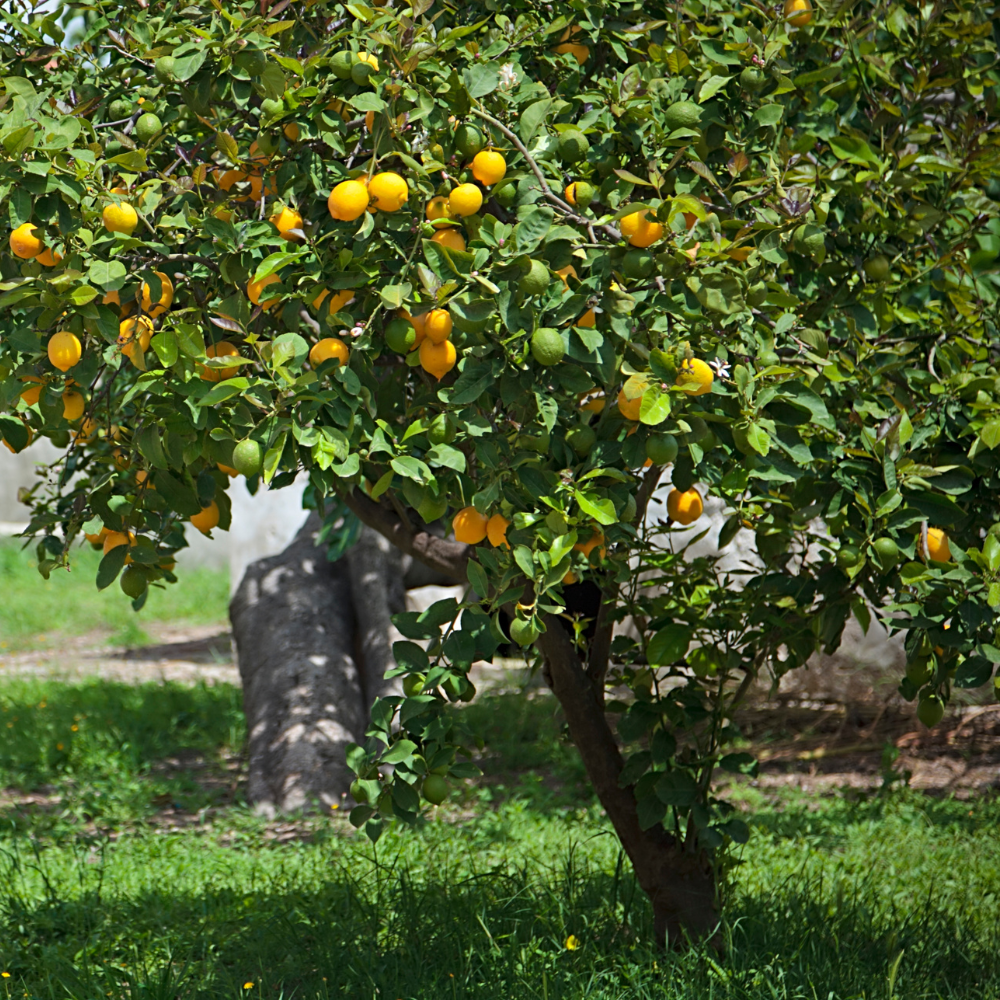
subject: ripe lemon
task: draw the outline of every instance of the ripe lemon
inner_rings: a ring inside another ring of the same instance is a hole
[[[586,542],[579,542],[574,546],[574,550],[581,552],[588,560],[592,551],[599,547],[599,555],[602,560],[606,555],[606,548],[604,544],[604,537],[602,531],[596,530]]]
[[[476,154],[472,163],[472,172],[475,179],[485,186],[491,186],[497,183],[506,175],[506,161],[503,155],[495,150],[489,149]]]
[[[406,181],[397,173],[390,171],[375,174],[368,183],[368,191],[374,201],[375,206],[378,210],[389,213],[399,210],[408,199],[408,187]]]
[[[455,366],[457,359],[457,351],[449,339],[437,344],[427,338],[421,342],[419,349],[419,360],[422,368],[439,380]]]
[[[569,40],[582,32],[580,25],[573,25],[565,30],[560,37],[559,42],[554,51],[559,54],[571,53],[581,67],[587,60],[590,54],[589,46]]]
[[[510,522],[500,514],[498,513],[491,516],[487,523],[487,537],[491,545],[495,547],[501,547],[510,548],[506,538],[506,533],[509,526]]]
[[[67,390],[62,393],[63,409],[63,416],[67,421],[72,422],[77,420],[83,415],[85,407],[85,401],[83,395],[72,390]]]
[[[588,412],[597,413],[603,412],[607,401],[603,393],[597,395],[589,398],[589,393],[584,393],[580,395],[581,402],[580,409]]]
[[[647,247],[661,239],[664,233],[664,228],[659,222],[649,219],[647,210],[641,212],[633,213],[622,218],[619,223],[622,234],[632,246],[641,247]]]
[[[941,529],[932,527],[927,529],[926,546],[926,554],[928,559],[937,562],[948,562],[951,558],[949,540],[947,534]]]
[[[597,322],[595,310],[592,307],[583,313],[574,325],[585,328],[591,328],[596,327],[596,322]]]
[[[355,297],[354,291],[349,289],[336,292],[331,296],[329,289],[323,289],[312,301],[313,308],[320,311],[325,301],[327,302],[327,310],[331,314],[339,312],[352,301]],[[327,301],[327,296],[331,297]]]
[[[462,251],[466,251],[466,241],[460,232],[455,227],[449,227],[440,230],[433,235],[432,241],[451,250]]]
[[[155,303],[152,301],[150,284],[144,282],[141,291],[141,307],[143,311],[154,318],[163,314],[171,307],[174,296],[174,286],[169,276],[161,271],[154,271],[161,281],[161,289],[159,298]]]
[[[270,197],[277,195],[276,183],[273,177],[268,180],[266,190],[263,177],[259,172],[249,175],[250,194],[241,200],[248,201],[259,202],[264,194]]]
[[[330,359],[336,359],[339,365],[346,365],[349,358],[349,350],[346,344],[338,338],[325,338],[314,344],[309,353],[309,360],[313,367],[318,367],[324,362]]]
[[[617,400],[619,411],[627,420],[638,421],[639,419],[642,401],[642,395],[630,399],[626,396],[623,388],[618,395]]]
[[[85,537],[90,544],[103,546],[103,543],[109,532],[106,527],[102,526],[99,533],[85,533]]]
[[[12,231],[9,241],[12,252],[18,257],[24,259],[32,259],[41,254],[44,249],[44,245],[41,239],[33,234],[38,227],[30,223],[24,223]]]
[[[340,183],[334,187],[328,199],[328,209],[331,215],[335,220],[346,221],[353,221],[362,216],[368,207],[370,198],[369,189],[359,180],[348,180]]]
[[[220,462],[216,463],[218,469],[226,474],[230,478],[235,478],[239,475],[239,471],[231,466],[226,465]]]
[[[104,535],[103,546],[103,552],[105,555],[113,549],[119,546],[124,545],[131,547],[135,540],[135,536],[133,532],[126,533],[117,531],[109,531]],[[127,558],[125,562],[131,562],[131,558]]]
[[[302,237],[289,231],[294,230],[302,230],[303,220],[301,214],[294,209],[286,206],[279,212],[271,216],[270,220],[277,228],[281,236],[287,240],[296,242],[301,241]]]
[[[453,323],[450,313],[443,309],[432,309],[426,316],[424,324],[425,337],[433,344],[439,345],[449,339],[453,327]]]
[[[580,278],[573,265],[568,265],[566,266],[555,270],[555,274],[559,276],[564,285],[565,291],[569,291],[568,277],[571,276],[579,282]]]
[[[146,315],[141,316],[127,318],[120,323],[119,330],[118,343],[123,354],[128,357],[133,364],[138,366],[140,356],[148,350],[153,334],[153,321]]]
[[[74,434],[74,439],[83,442],[89,442],[95,437],[99,428],[97,422],[91,419],[84,419],[79,428]]]
[[[25,376],[25,383],[34,383],[19,394],[21,399],[29,406],[35,405],[39,401],[41,393],[45,384],[41,378],[34,376]]]
[[[80,360],[82,356],[82,346],[78,338],[72,333],[68,331],[59,331],[48,340],[47,353],[50,363],[56,368],[64,372],[75,366]]]
[[[449,204],[450,214],[454,217],[465,217],[475,214],[481,207],[483,200],[482,192],[475,184],[467,183],[456,187],[449,195]]]
[[[462,509],[455,515],[452,525],[456,540],[465,544],[476,545],[483,541],[487,536],[488,519],[477,511],[475,507],[470,506]]]
[[[699,519],[703,512],[703,502],[701,496],[694,487],[683,492],[675,488],[668,494],[667,503],[668,516],[682,525],[688,525]]]
[[[408,315],[405,311],[401,311],[400,315],[409,321],[413,327],[415,332],[414,348],[418,348],[426,336],[426,321],[427,313],[419,314],[415,316]]]
[[[207,346],[206,353],[207,358],[218,358],[232,356],[238,356],[239,351],[232,343],[224,341]],[[234,368],[212,368],[202,365],[200,369],[200,376],[203,380],[215,382],[221,381],[229,377],[235,370]]]
[[[112,203],[105,207],[102,214],[103,224],[108,231],[131,235],[138,223],[138,216],[134,208],[127,201],[116,204]]]
[[[449,204],[449,199],[445,196],[436,196],[427,203],[426,210],[426,218],[430,221],[448,217],[450,215]]]
[[[587,182],[576,181],[578,182],[572,182],[564,189],[564,195],[567,202],[574,207],[586,208],[590,205],[596,194],[595,188]]]
[[[370,66],[373,72],[379,72],[379,63],[377,57],[372,54],[365,52],[360,52],[356,55],[359,62],[366,63]]]
[[[714,375],[710,366],[702,360],[697,358],[684,361],[674,383],[686,393],[693,396],[699,396],[711,391]]]
[[[804,27],[810,23],[813,18],[813,9],[811,0],[785,0],[784,7],[784,15],[790,25],[797,27]]]
[[[62,261],[63,255],[58,252],[46,247],[35,259],[44,266],[49,267],[55,267]]]
[[[251,280],[247,286],[247,293],[250,300],[254,305],[260,305],[264,310],[268,310],[280,300],[277,297],[265,300],[262,304],[260,300],[261,293],[266,286],[280,282],[280,278],[275,272],[259,280]]]
[[[298,124],[294,122],[290,122],[283,126],[283,133],[286,139],[291,143],[297,142],[300,135],[300,128]]]
[[[216,502],[212,501],[208,506],[203,508],[199,513],[191,516],[190,523],[196,528],[204,534],[208,534],[212,529],[218,525],[220,516],[219,508]]]

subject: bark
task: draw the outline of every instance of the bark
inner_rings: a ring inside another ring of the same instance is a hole
[[[547,620],[547,630],[539,639],[539,646],[546,661],[548,681],[564,712],[570,733],[597,794],[633,866],[640,885],[652,901],[656,939],[673,947],[683,944],[686,935],[697,939],[712,936],[719,922],[713,869],[704,856],[690,851],[660,825],[644,831],[639,824],[636,799],[630,788],[620,788],[619,780],[624,762],[605,715],[601,695],[581,662],[569,636],[554,617]]]
[[[367,715],[367,701],[362,677],[354,655],[355,626],[350,575],[346,560],[330,563],[322,549],[315,548],[315,537],[321,523],[313,513],[290,546],[280,555],[251,563],[231,603],[230,611],[244,693],[244,705],[249,735],[249,769],[248,798],[258,811],[268,815],[304,808],[315,798],[328,805],[338,802],[354,777],[344,761],[347,743],[362,741]]]

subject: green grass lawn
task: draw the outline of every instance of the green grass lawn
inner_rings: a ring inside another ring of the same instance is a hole
[[[98,591],[94,582],[101,554],[86,544],[74,549],[70,571],[55,570],[47,581],[38,573],[33,548],[24,549],[18,540],[2,539],[0,546],[0,655],[28,649],[50,648],[68,637],[95,632],[104,633],[113,644],[136,645],[144,641],[143,623],[156,621],[165,622],[205,623],[226,621],[229,583],[227,572],[202,568],[184,570],[181,582],[167,590],[154,587],[144,608],[137,615],[131,608],[130,600],[115,583],[104,591]]]
[[[0,686],[0,718],[18,722],[0,729],[0,785],[61,795],[58,806],[0,809],[0,967],[7,996],[54,1000],[339,997],[405,1000],[566,1000],[570,998],[880,1000],[940,997],[993,1000],[1000,994],[1000,806],[995,802],[934,801],[905,790],[886,799],[769,800],[753,795],[752,839],[733,871],[725,916],[726,954],[660,954],[650,947],[651,914],[606,823],[582,787],[575,757],[559,743],[559,723],[549,699],[487,698],[464,710],[474,726],[503,740],[503,754],[485,760],[486,778],[417,830],[391,831],[375,846],[352,834],[341,816],[300,822],[297,839],[279,844],[271,827],[198,779],[239,751],[243,738],[238,692],[231,688],[22,681]],[[221,805],[183,831],[166,830],[162,803],[176,802],[185,812]],[[199,758],[206,765],[198,772],[165,772],[163,760]],[[571,934],[581,947],[565,948]]]

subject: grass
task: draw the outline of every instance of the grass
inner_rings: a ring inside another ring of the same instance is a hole
[[[189,774],[163,774],[161,761],[193,754],[218,762],[242,743],[238,692],[232,689],[45,682],[0,686],[0,719],[17,719],[0,748],[0,783],[21,788],[53,787],[66,797],[54,810],[9,810],[0,825],[0,967],[7,996],[58,1000],[319,997],[467,1000],[702,1000],[995,999],[1000,991],[1000,843],[996,837],[1000,803],[931,800],[907,791],[866,801],[745,798],[754,803],[751,841],[734,873],[725,915],[726,957],[695,950],[665,955],[650,947],[651,916],[605,820],[579,782],[578,764],[559,742],[559,722],[548,699],[486,698],[464,710],[472,726],[501,740],[503,754],[485,759],[486,780],[416,830],[392,830],[373,848],[336,814],[297,823],[300,839],[278,844],[275,830],[237,803],[180,832],[150,821],[155,803],[165,797],[190,810],[218,801]],[[581,947],[567,950],[569,934]]]
[[[95,577],[101,554],[86,545],[74,550],[70,572],[58,569],[46,580],[37,572],[33,548],[23,549],[17,540],[0,540],[0,654],[32,649],[50,648],[66,638],[96,631],[105,634],[114,645],[138,645],[147,639],[142,625],[152,622],[208,623],[227,619],[228,575],[223,571],[200,568],[185,569],[180,583],[167,590],[153,587],[145,607],[137,615],[131,608],[130,600],[115,584],[103,591],[96,590]]]

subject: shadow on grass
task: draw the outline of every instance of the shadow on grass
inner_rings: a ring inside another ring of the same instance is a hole
[[[0,900],[5,966],[34,998],[129,998],[319,996],[533,1000],[537,997],[737,999],[888,997],[887,971],[900,953],[895,995],[993,1000],[1000,980],[994,936],[970,930],[929,898],[913,909],[880,905],[875,885],[863,879],[849,892],[833,891],[819,880],[738,899],[727,912],[728,954],[714,957],[697,948],[681,954],[658,954],[650,948],[650,910],[630,875],[572,868],[559,872],[528,864],[483,871],[435,871],[413,864],[376,865],[357,848],[331,856],[328,878],[320,885],[302,885],[278,864],[243,889],[206,887],[203,892],[155,891],[115,899],[91,889],[71,899],[52,894],[43,902],[29,903],[7,890]],[[35,864],[31,858],[8,856],[8,865]],[[572,932],[580,947],[569,951],[564,941]]]

